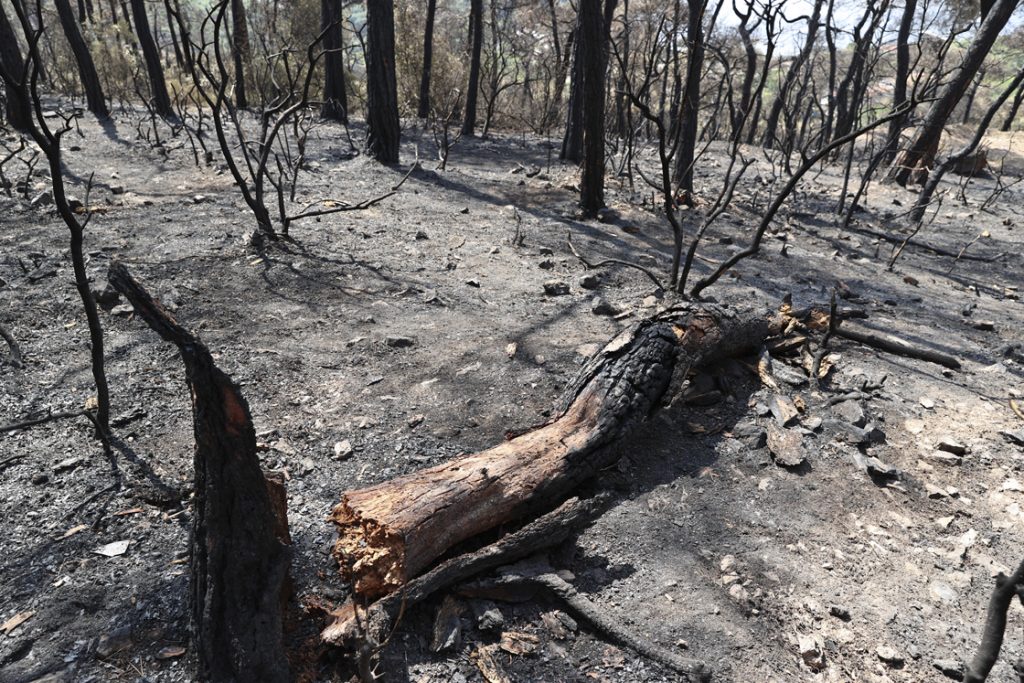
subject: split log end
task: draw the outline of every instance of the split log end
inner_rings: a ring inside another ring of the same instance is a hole
[[[329,520],[336,525],[339,537],[335,545],[333,554],[345,579],[353,582],[353,589],[358,595],[374,598],[396,590],[406,582],[404,542],[401,536],[373,519],[365,518],[350,506],[348,496],[345,496],[332,512]]]

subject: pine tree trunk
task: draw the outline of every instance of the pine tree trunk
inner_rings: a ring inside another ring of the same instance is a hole
[[[430,110],[430,90],[433,56],[433,35],[437,0],[428,0],[424,36],[423,59],[417,117],[423,119],[428,118]]]
[[[894,78],[893,101],[893,110],[897,110],[907,102],[907,89],[910,70],[910,36],[914,23],[917,5],[917,0],[905,0],[903,13],[898,31],[896,43],[896,70]],[[906,124],[909,114],[908,112],[890,121],[884,160],[889,163],[895,158],[899,145],[899,137]]]
[[[70,46],[77,65],[82,86],[86,96],[88,110],[100,118],[107,118],[109,113],[101,85],[91,54],[79,29],[77,20],[68,0],[54,0],[62,28]]]
[[[397,163],[399,159],[400,125],[398,111],[395,69],[394,18],[393,0],[371,0],[367,5],[368,42],[367,53],[367,149],[376,160],[382,163]]]
[[[231,0],[232,33],[231,40],[232,54],[234,62],[235,77],[234,84],[234,103],[237,108],[244,109],[248,107],[245,77],[245,66],[249,56],[249,45],[246,13],[243,0]]]
[[[467,88],[463,122],[461,131],[464,136],[474,136],[477,114],[477,106],[483,37],[483,0],[470,0],[470,28],[471,48],[469,78]]]
[[[24,68],[24,62],[16,33],[6,14],[5,8],[0,4],[0,65],[12,79],[21,79]],[[19,83],[5,83],[6,103],[6,119],[9,126],[21,131],[28,131],[30,124],[30,110],[27,103],[23,99]]]
[[[923,180],[934,162],[943,129],[959,101],[970,84],[1020,0],[995,0],[969,47],[959,68],[938,95],[905,151],[900,155],[890,170],[890,177],[902,186],[909,182]]]
[[[324,73],[325,77],[323,101],[321,108],[321,117],[348,124],[348,108],[344,64],[342,35],[342,7],[341,0],[321,0],[321,29],[326,31],[323,41],[323,46],[326,53],[324,57]]]
[[[697,140],[701,90],[700,84],[705,52],[703,30],[704,10],[706,6],[706,0],[687,0],[688,12],[687,40],[688,48],[687,72],[680,116],[679,144],[674,172],[675,180],[684,196],[685,203],[692,203],[694,191],[693,184],[693,168],[695,148]]]
[[[580,204],[585,216],[595,216],[598,210],[604,207],[604,116],[605,86],[604,23],[601,0],[580,0],[578,16],[580,56],[584,65],[583,84],[583,168],[580,186],[581,193]]]
[[[138,37],[146,66],[151,88],[152,100],[153,107],[157,114],[166,119],[175,118],[167,90],[160,58],[149,24],[144,0],[131,0],[131,5],[136,33]]]

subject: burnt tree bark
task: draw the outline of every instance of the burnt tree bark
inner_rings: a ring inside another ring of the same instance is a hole
[[[231,42],[231,50],[234,63],[235,78],[234,83],[234,90],[235,106],[242,109],[248,107],[245,78],[245,65],[249,57],[249,44],[246,12],[243,0],[230,0],[231,17],[232,21]]]
[[[580,186],[580,205],[585,216],[595,216],[604,205],[604,173],[605,167],[604,130],[606,56],[604,50],[604,22],[601,0],[580,0],[578,24],[579,28],[579,54],[583,63],[583,168]]]
[[[611,446],[656,412],[673,383],[674,370],[691,368],[756,347],[778,325],[766,316],[709,306],[678,306],[624,330],[583,368],[564,396],[563,407],[550,422],[492,448],[364,489],[345,492],[330,517],[340,534],[334,551],[343,573],[351,579],[357,595],[373,598],[399,590],[451,547],[495,526],[555,507],[570,496],[575,488],[617,460],[619,454]]]
[[[1010,109],[1000,128],[1002,132],[1009,132],[1013,123],[1024,100],[1024,86],[1017,89],[1017,91],[1012,102]]]
[[[905,0],[896,42],[896,69],[894,77],[893,98],[893,110],[899,110],[907,100],[907,93],[911,62],[909,42],[917,7],[917,0]],[[887,146],[885,151],[884,160],[889,163],[895,158],[899,145],[899,137],[906,124],[909,113],[893,119],[890,123],[887,138]]]
[[[424,34],[423,61],[417,114],[420,119],[428,118],[430,110],[430,88],[432,71],[433,51],[433,38],[436,9],[436,0],[428,0],[427,4]]]
[[[578,163],[582,160],[583,146],[583,84],[585,65],[581,55],[583,51],[579,18],[578,13],[576,26],[573,32],[572,51],[572,61],[565,131],[559,157],[562,160]]]
[[[74,56],[79,72],[80,79],[86,98],[88,110],[100,118],[108,118],[109,112],[101,85],[91,54],[85,41],[79,29],[78,21],[68,0],[54,0],[62,28]]]
[[[5,71],[13,75],[20,80],[23,76],[25,62],[22,55],[16,33],[6,14],[4,7],[0,4],[0,63]],[[22,99],[22,94],[17,87],[6,86],[5,91],[6,100],[5,105],[6,120],[11,127],[21,131],[28,132],[30,125],[30,109]]]
[[[780,85],[778,93],[773,103],[768,115],[763,141],[764,146],[771,148],[775,145],[779,120],[787,101],[790,91],[805,64],[812,54],[820,24],[821,12],[824,5],[824,0],[815,0],[811,16],[807,19],[807,32],[804,44],[801,50],[790,64],[783,81]]]
[[[483,38],[483,0],[470,0],[470,30],[471,46],[469,80],[467,87],[463,122],[461,132],[465,136],[474,136],[477,114],[477,107]]]
[[[964,683],[984,683],[998,658],[1004,638],[1007,621],[1007,612],[1015,595],[1024,606],[1024,563],[1021,563],[1013,574],[1008,577],[1001,571],[996,578],[996,585],[990,597],[982,639],[977,652],[968,667],[964,679]]]
[[[705,52],[703,29],[704,12],[706,7],[706,0],[687,0],[688,11],[687,44],[688,53],[686,77],[680,115],[679,144],[674,172],[674,178],[684,196],[683,202],[693,204],[693,169],[695,148],[697,140],[701,90],[700,84]]]
[[[136,34],[139,40],[149,78],[154,110],[157,114],[166,119],[170,119],[175,117],[168,94],[159,53],[150,28],[144,0],[131,0],[131,4]]]
[[[324,118],[348,124],[348,108],[344,67],[342,32],[342,0],[321,0],[321,30],[325,31],[323,42],[325,52],[324,61],[324,94],[320,114]]]
[[[192,639],[199,662],[199,679],[206,681],[262,681],[287,683],[290,679],[282,631],[289,561],[286,523],[279,482],[269,482],[260,469],[250,411],[238,387],[217,367],[205,345],[182,326],[133,278],[124,265],[115,261],[108,273],[109,282],[131,302],[137,314],[162,338],[175,344],[181,354],[192,399],[195,442],[195,491],[190,560],[191,583]]]
[[[393,0],[374,0],[367,3],[368,42],[366,54],[367,66],[367,149],[378,162],[385,163],[398,163],[399,157],[400,127],[397,98],[397,87],[395,69],[395,52]]]
[[[977,73],[997,38],[1018,4],[1020,0],[994,0],[968,49],[960,66],[938,95],[905,151],[900,154],[890,170],[890,177],[903,187],[910,181],[918,182],[923,181],[934,162],[943,128],[959,101]]]

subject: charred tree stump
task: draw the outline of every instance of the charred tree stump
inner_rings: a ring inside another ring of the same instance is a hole
[[[765,315],[733,312],[719,306],[674,306],[623,331],[585,366],[564,397],[564,407],[550,422],[492,448],[363,489],[346,492],[330,516],[340,534],[334,551],[344,575],[351,580],[357,596],[371,599],[399,590],[455,545],[499,525],[552,509],[569,497],[577,486],[617,460],[618,454],[611,446],[654,413],[671,387],[674,375],[684,376],[687,369],[758,347],[778,323]]]
[[[199,679],[216,682],[239,681],[285,682],[290,679],[282,632],[289,561],[286,514],[282,482],[266,478],[260,469],[250,411],[237,386],[216,366],[206,346],[178,323],[130,274],[124,265],[115,262],[109,270],[108,281],[132,303],[136,313],[162,338],[175,344],[181,353],[192,398],[195,441],[195,491],[190,558],[192,639],[199,660]]]

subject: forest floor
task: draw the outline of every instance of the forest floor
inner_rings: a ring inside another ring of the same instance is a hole
[[[705,292],[721,302],[774,311],[789,292],[795,306],[826,303],[832,288],[870,317],[859,324],[958,356],[960,372],[834,339],[828,378],[812,390],[799,355],[775,360],[776,379],[802,411],[787,430],[799,435],[806,462],[795,468],[779,467],[764,444],[765,430],[778,430],[751,359],[729,362],[692,380],[688,398],[663,411],[620,446],[622,460],[598,482],[616,495],[611,509],[550,559],[580,590],[624,625],[665,648],[708,661],[721,681],[932,681],[953,679],[977,646],[994,575],[1024,560],[1024,417],[1010,406],[1024,391],[1024,187],[1014,185],[983,207],[998,185],[993,177],[972,179],[958,202],[953,175],[945,201],[917,239],[939,250],[909,246],[891,273],[885,267],[892,245],[876,234],[901,235],[913,192],[873,183],[850,231],[840,232],[835,212],[843,176],[838,162],[808,176],[776,221],[759,254]],[[565,240],[592,259],[619,257],[665,273],[671,242],[668,226],[651,205],[651,192],[610,177],[607,201],[621,216],[613,223],[577,221],[574,171],[553,162],[546,139],[517,135],[460,141],[442,173],[428,159],[393,196],[365,210],[295,223],[292,241],[272,245],[259,257],[245,243],[254,223],[224,170],[196,165],[180,139],[153,149],[125,117],[103,128],[88,120],[64,142],[76,197],[95,171],[90,203],[103,209],[88,226],[89,273],[102,291],[110,259],[119,258],[206,343],[252,405],[263,465],[287,472],[294,575],[300,598],[342,599],[327,516],[341,493],[498,443],[507,434],[542,422],[587,355],[665,301],[642,272],[614,267],[600,269],[596,290]],[[0,435],[0,681],[185,681],[194,664],[187,649],[187,552],[193,442],[189,401],[178,356],[120,302],[103,310],[116,439],[107,458],[84,419],[60,420]],[[27,367],[0,364],[0,425],[45,413],[80,410],[92,394],[85,325],[68,258],[67,233],[49,207],[2,195],[0,202],[0,321],[20,343]],[[430,632],[439,597],[408,611],[382,657],[388,681],[483,681],[477,653],[488,646],[510,681],[674,681],[674,673],[614,643],[553,598],[509,604],[464,601],[461,642],[442,654],[430,652]],[[316,128],[298,201],[371,199],[397,185],[414,157],[411,129],[402,150],[403,166],[388,168],[352,153],[342,127]],[[746,242],[770,197],[771,164],[762,154],[758,155],[727,214],[709,231],[695,267],[699,274]],[[1024,610],[1015,603],[994,682],[1015,680],[1011,665],[1024,654]],[[697,167],[699,195],[712,202],[725,166],[724,149],[714,144]],[[990,161],[1005,155],[1004,178],[1020,177],[1024,161],[1005,136],[991,140]],[[867,456],[898,471],[874,479],[863,468]],[[554,279],[568,284],[569,294],[549,297],[542,285]],[[688,233],[700,219],[700,207],[684,215]],[[28,194],[35,198],[49,183],[37,175]],[[351,675],[324,666],[319,681]],[[829,399],[853,391],[861,397],[829,406]]]

